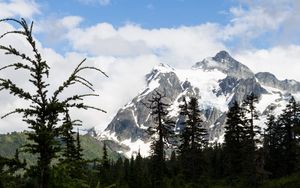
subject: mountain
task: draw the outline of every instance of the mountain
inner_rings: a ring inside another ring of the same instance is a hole
[[[198,99],[205,123],[205,125],[209,131],[209,138],[210,142],[223,142],[224,136],[224,126],[226,117],[226,113],[231,104],[235,101],[242,102],[248,94],[253,93],[259,97],[259,103],[256,105],[262,118],[255,123],[263,127],[266,119],[266,113],[271,110],[276,114],[280,114],[292,94],[296,99],[300,97],[300,83],[294,80],[279,80],[272,74],[267,72],[253,73],[249,68],[233,58],[225,51],[220,51],[215,56],[196,63],[191,69],[176,69],[164,64],[154,67],[152,71],[146,75],[146,87],[135,97],[130,102],[120,109],[104,131],[97,135],[98,140],[110,140],[110,147],[116,151],[124,154],[129,157],[140,149],[141,154],[145,156],[149,155],[150,145],[150,136],[146,133],[146,129],[154,122],[150,115],[150,111],[144,104],[152,97],[154,90],[162,91],[172,105],[169,109],[171,118],[177,121],[176,131],[180,131],[181,126],[178,120],[179,112],[179,105],[183,96],[189,97],[193,96]]]

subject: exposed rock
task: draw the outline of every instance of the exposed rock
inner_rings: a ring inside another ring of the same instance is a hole
[[[191,70],[177,70],[167,65],[162,64],[152,70],[152,72],[146,75],[146,86],[144,90],[121,109],[118,112],[106,129],[104,134],[97,136],[103,140],[112,140],[108,144],[117,151],[125,153],[128,157],[139,149],[149,148],[151,137],[146,133],[147,128],[154,124],[150,111],[145,105],[152,97],[153,93],[156,89],[166,96],[166,102],[173,105],[170,108],[170,117],[177,121],[175,130],[178,132],[183,129],[182,120],[179,114],[179,106],[184,95],[188,98],[192,96],[199,100],[200,109],[203,114],[204,126],[208,129],[210,142],[223,142],[224,136],[224,128],[226,121],[226,112],[235,100],[240,104],[251,92],[259,97],[259,106],[260,112],[263,116],[272,110],[279,113],[293,93],[300,91],[300,83],[292,80],[286,80],[280,81],[272,73],[259,73],[255,74],[246,66],[235,60],[226,51],[222,51],[211,58],[207,58],[202,61],[195,64]],[[260,125],[265,124],[261,120]]]

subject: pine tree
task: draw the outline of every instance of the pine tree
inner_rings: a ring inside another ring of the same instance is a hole
[[[130,164],[129,159],[125,158],[124,163],[124,183],[125,181],[128,185],[129,179],[129,168]]]
[[[76,149],[74,136],[75,132],[73,131],[73,127],[72,123],[73,123],[71,120],[68,112],[66,112],[65,115],[63,124],[65,125],[60,128],[62,128],[61,133],[61,138],[65,146],[63,149],[62,156],[65,157],[61,160],[64,162],[72,162],[76,160],[77,159],[76,157],[77,153]]]
[[[64,126],[59,117],[71,108],[85,109],[94,109],[105,112],[101,109],[89,106],[82,102],[82,98],[89,96],[97,96],[93,94],[77,95],[70,96],[65,99],[59,99],[60,95],[71,85],[78,84],[85,86],[93,91],[92,84],[86,79],[79,75],[83,70],[95,70],[105,75],[101,70],[94,67],[83,66],[84,60],[78,65],[66,81],[53,92],[49,94],[48,90],[49,86],[47,79],[49,75],[50,68],[46,61],[44,61],[36,45],[36,43],[32,35],[33,23],[29,25],[27,23],[24,19],[19,20],[15,19],[1,19],[0,22],[12,22],[22,28],[18,30],[9,31],[1,35],[0,39],[2,39],[8,35],[14,34],[25,38],[34,55],[30,56],[21,52],[12,46],[0,45],[0,49],[7,55],[11,55],[17,58],[19,58],[20,62],[9,64],[0,69],[1,70],[12,68],[16,71],[21,70],[27,71],[30,77],[29,81],[33,86],[35,92],[33,93],[28,92],[9,79],[1,78],[0,81],[0,90],[6,90],[12,95],[16,96],[21,99],[31,102],[30,106],[17,108],[13,111],[6,114],[2,118],[15,113],[19,113],[23,115],[23,121],[27,123],[32,131],[27,133],[30,143],[25,145],[26,149],[25,151],[38,156],[37,165],[38,166],[31,169],[35,171],[32,178],[38,178],[39,187],[46,188],[49,186],[49,181],[51,169],[50,165],[53,159],[57,157],[57,155],[60,150],[60,144],[57,138],[60,136],[61,126]]]
[[[282,169],[286,174],[290,174],[296,171],[297,169],[297,162],[298,158],[297,153],[299,149],[299,145],[297,143],[296,131],[299,126],[300,118],[300,108],[299,104],[295,101],[294,97],[291,97],[288,104],[279,118],[279,123],[283,130],[284,134],[283,140],[282,144],[284,145],[284,159],[283,164],[284,162],[286,168]]]
[[[111,178],[110,177],[111,173],[110,175],[110,166],[111,168],[109,157],[108,159],[107,147],[105,143],[104,142],[103,149],[103,155],[101,160],[100,173],[101,184],[105,186],[109,185],[113,182],[110,182]]]
[[[130,188],[136,188],[140,185],[137,184],[137,176],[135,166],[135,161],[133,155],[132,155],[130,160],[129,173],[129,180],[128,184]]]
[[[167,118],[168,114],[167,109],[170,105],[164,102],[165,98],[159,91],[155,90],[151,99],[145,105],[151,110],[151,114],[154,120],[155,124],[147,130],[152,135],[156,133],[158,138],[153,141],[152,146],[152,154],[153,174],[153,178],[152,182],[154,187],[161,187],[164,173],[165,169],[165,158],[164,147],[166,143],[169,143],[169,139],[174,133],[173,131],[175,126],[175,122]]]
[[[273,114],[269,114],[266,122],[267,128],[265,129],[264,140],[265,160],[266,161],[265,168],[267,172],[269,172],[271,178],[277,178],[281,177],[283,172],[284,166],[283,160],[284,150],[283,142],[284,136],[284,131],[283,129],[276,118]]]
[[[203,127],[203,121],[201,118],[201,112],[199,109],[198,100],[194,97],[193,96],[187,104],[184,98],[184,103],[181,107],[181,113],[185,118],[184,124],[185,126],[180,136],[181,138],[181,144],[179,147],[181,155],[183,171],[186,177],[194,181],[198,176],[203,174],[204,170],[204,163],[202,151],[207,146],[208,140],[208,134],[206,128]]]
[[[208,142],[208,135],[207,130],[204,126],[203,128],[203,121],[201,118],[201,111],[199,110],[199,106],[198,101],[196,98],[192,97],[189,103],[188,108],[188,119],[186,123],[186,129],[188,129],[190,133],[190,142],[191,150],[194,151],[200,150],[205,148],[207,146]]]
[[[190,132],[189,134],[190,129],[188,129],[186,125],[186,121],[188,118],[188,105],[185,97],[183,97],[183,104],[179,105],[180,111],[180,118],[179,120],[181,124],[184,128],[181,131],[179,136],[180,138],[179,152],[181,156],[182,157],[187,153],[190,147]]]
[[[225,171],[226,175],[230,177],[231,181],[235,181],[243,172],[243,161],[244,163],[243,157],[245,150],[244,152],[243,146],[244,148],[244,143],[243,136],[246,134],[244,128],[244,121],[245,117],[244,113],[237,102],[235,101],[228,111],[225,129],[225,141],[224,145],[225,159],[225,164],[226,166]]]
[[[261,142],[260,141],[256,136],[260,135],[260,127],[256,125],[254,125],[254,121],[259,119],[255,104],[258,103],[258,97],[253,93],[251,93],[251,94],[247,96],[245,100],[243,101],[242,106],[246,116],[245,120],[247,131],[247,136],[249,137],[249,141],[250,141],[253,148],[255,149],[257,143]]]
[[[260,132],[260,127],[254,124],[254,121],[259,119],[255,104],[258,103],[258,98],[254,93],[250,93],[243,102],[242,105],[242,109],[244,110],[245,116],[244,122],[245,122],[244,126],[246,133],[246,135],[244,135],[244,167],[244,171],[245,175],[249,178],[250,182],[256,186],[258,182],[257,179],[257,167],[256,158],[258,157],[256,154],[256,147],[259,142],[260,144],[260,138],[259,140]]]
[[[76,140],[76,150],[75,157],[77,161],[82,161],[83,159],[83,150],[81,146],[80,138],[79,129],[77,129]]]

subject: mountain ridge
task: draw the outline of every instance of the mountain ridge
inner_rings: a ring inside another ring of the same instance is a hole
[[[141,92],[128,103],[119,110],[104,132],[98,134],[97,138],[101,140],[110,140],[116,144],[119,153],[123,153],[128,157],[140,150],[144,156],[149,155],[150,145],[150,136],[146,133],[146,129],[154,123],[150,116],[150,110],[146,108],[143,104],[150,99],[155,89],[164,92],[171,104],[170,111],[170,117],[178,122],[179,109],[178,107],[183,96],[191,97],[192,96],[197,98],[199,102],[201,111],[204,117],[204,121],[205,126],[209,131],[209,138],[210,142],[223,142],[224,128],[226,113],[228,109],[235,100],[241,103],[248,94],[253,93],[257,95],[260,101],[258,107],[261,114],[266,114],[266,111],[273,109],[277,114],[281,111],[292,94],[297,96],[300,89],[300,83],[296,81],[286,80],[278,80],[272,73],[258,73],[254,74],[247,66],[232,58],[228,52],[224,51],[219,51],[215,56],[196,63],[191,69],[176,69],[168,65],[162,64],[157,66],[145,77],[146,81],[146,88]],[[262,127],[265,125],[262,119],[258,124]],[[180,132],[180,126],[177,122],[176,130]]]

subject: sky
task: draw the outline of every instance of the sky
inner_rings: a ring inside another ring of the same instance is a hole
[[[28,21],[34,21],[34,37],[43,56],[51,67],[49,80],[50,86],[49,91],[52,91],[66,79],[73,69],[83,58],[87,58],[86,64],[97,67],[109,75],[109,79],[93,72],[87,72],[83,75],[93,83],[99,97],[87,99],[86,103],[99,107],[107,111],[106,114],[96,111],[71,111],[74,118],[84,120],[82,129],[94,127],[98,130],[103,131],[121,106],[122,107],[145,88],[145,76],[156,65],[164,63],[176,68],[189,68],[197,62],[214,55],[221,50],[226,50],[236,59],[246,65],[255,72],[269,71],[273,73],[280,79],[294,79],[300,81],[300,34],[300,1],[296,0],[165,0],[66,0],[62,1],[50,0],[0,0],[0,18],[24,18]],[[28,128],[17,114],[0,120],[0,133],[23,130]],[[11,96],[2,90],[0,94],[1,114],[11,111],[16,107],[28,104]],[[9,77],[27,90],[34,92],[28,82],[28,75],[11,71],[0,71],[0,78]],[[0,44],[12,44],[24,52],[31,53],[26,46],[24,39],[15,36],[11,36],[0,40]],[[12,29],[19,29],[16,25],[9,23],[0,23],[0,34]],[[0,63],[2,67],[15,59],[0,52]],[[88,92],[84,89],[70,88],[64,96],[79,92]]]

